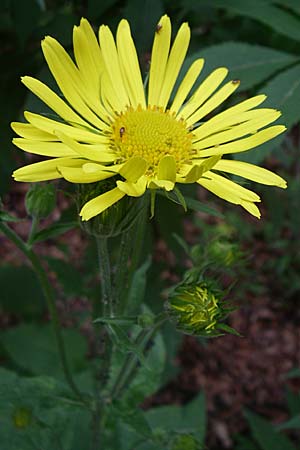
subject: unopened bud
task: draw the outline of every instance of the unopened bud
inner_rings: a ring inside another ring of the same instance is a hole
[[[166,304],[166,309],[170,318],[176,325],[177,329],[187,334],[209,337],[219,336],[222,332],[224,326],[219,322],[226,317],[230,309],[224,307],[224,303],[222,300],[223,293],[214,287],[211,283],[203,281],[195,285],[192,284],[182,285],[176,288],[170,296]]]
[[[45,184],[33,183],[26,195],[25,202],[26,209],[29,215],[40,219],[48,216],[53,210],[56,204],[56,195],[55,188],[53,184]]]
[[[154,323],[154,316],[150,314],[145,313],[138,316],[137,321],[138,325],[139,325],[143,328],[151,327]]]

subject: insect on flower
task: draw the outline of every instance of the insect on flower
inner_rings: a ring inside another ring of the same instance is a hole
[[[162,26],[159,22],[156,27],[156,33],[160,33],[161,29],[162,31]]]
[[[120,133],[120,138],[122,138],[125,132],[125,127],[121,127],[119,131]]]

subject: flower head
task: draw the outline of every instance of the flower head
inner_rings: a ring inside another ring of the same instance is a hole
[[[222,292],[212,285],[212,283],[206,281],[202,281],[195,284],[183,284],[177,287],[170,295],[166,305],[166,310],[171,320],[175,322],[177,329],[187,334],[209,337],[219,336],[224,331],[236,333],[237,332],[221,322],[225,319],[229,312],[234,309],[231,307],[226,307],[222,297]]]
[[[47,36],[42,43],[44,56],[62,94],[58,95],[39,80],[26,76],[21,81],[57,115],[57,119],[25,111],[26,123],[13,123],[12,127],[20,137],[14,139],[14,143],[24,151],[52,158],[16,170],[13,175],[17,181],[38,181],[63,178],[72,183],[92,183],[114,177],[116,181],[113,188],[90,200],[82,207],[80,214],[83,220],[88,220],[104,211],[125,196],[140,197],[148,190],[164,189],[171,192],[177,183],[197,183],[227,201],[240,205],[256,217],[261,216],[255,203],[261,201],[258,195],[223,176],[219,173],[238,175],[264,184],[286,187],[285,180],[265,169],[243,162],[223,158],[224,155],[246,151],[271,139],[283,132],[286,128],[281,125],[268,126],[280,116],[280,112],[269,108],[256,108],[266,99],[264,95],[255,96],[211,117],[211,113],[225,101],[239,86],[239,80],[232,80],[222,85],[229,71],[224,67],[216,69],[198,85],[198,79],[204,63],[203,59],[195,60],[184,76],[176,92],[174,87],[186,55],[190,38],[190,29],[186,23],[182,24],[171,46],[171,20],[165,15],[160,20],[155,32],[150,65],[148,88],[145,92],[136,50],[132,39],[129,24],[125,19],[120,21],[115,40],[108,26],[101,26],[99,30],[99,43],[87,19],[82,19],[79,27],[74,28],[73,40],[75,63],[56,40]],[[197,89],[190,95],[195,84]]]

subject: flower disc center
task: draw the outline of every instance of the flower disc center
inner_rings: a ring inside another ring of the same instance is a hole
[[[149,108],[145,111],[140,108],[136,110],[130,109],[118,116],[112,126],[113,131],[112,136],[112,144],[116,152],[119,156],[119,161],[123,162],[135,156],[139,156],[145,159],[148,163],[150,169],[155,169],[161,158],[167,155],[174,156],[177,165],[189,161],[192,153],[192,133],[187,129],[184,121],[178,121],[168,112],[164,112],[157,108]]]

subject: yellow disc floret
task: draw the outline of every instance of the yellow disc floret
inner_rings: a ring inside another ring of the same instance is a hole
[[[164,112],[161,108],[149,108],[145,110],[139,108],[135,110],[129,108],[127,111],[117,116],[112,126],[112,146],[117,154],[119,162],[122,162],[137,156],[144,158],[147,162],[150,171],[154,172],[161,158],[167,155],[173,156],[178,166],[183,163],[189,161],[192,155],[192,133],[188,130],[184,121],[176,120],[174,116],[168,112]]]

